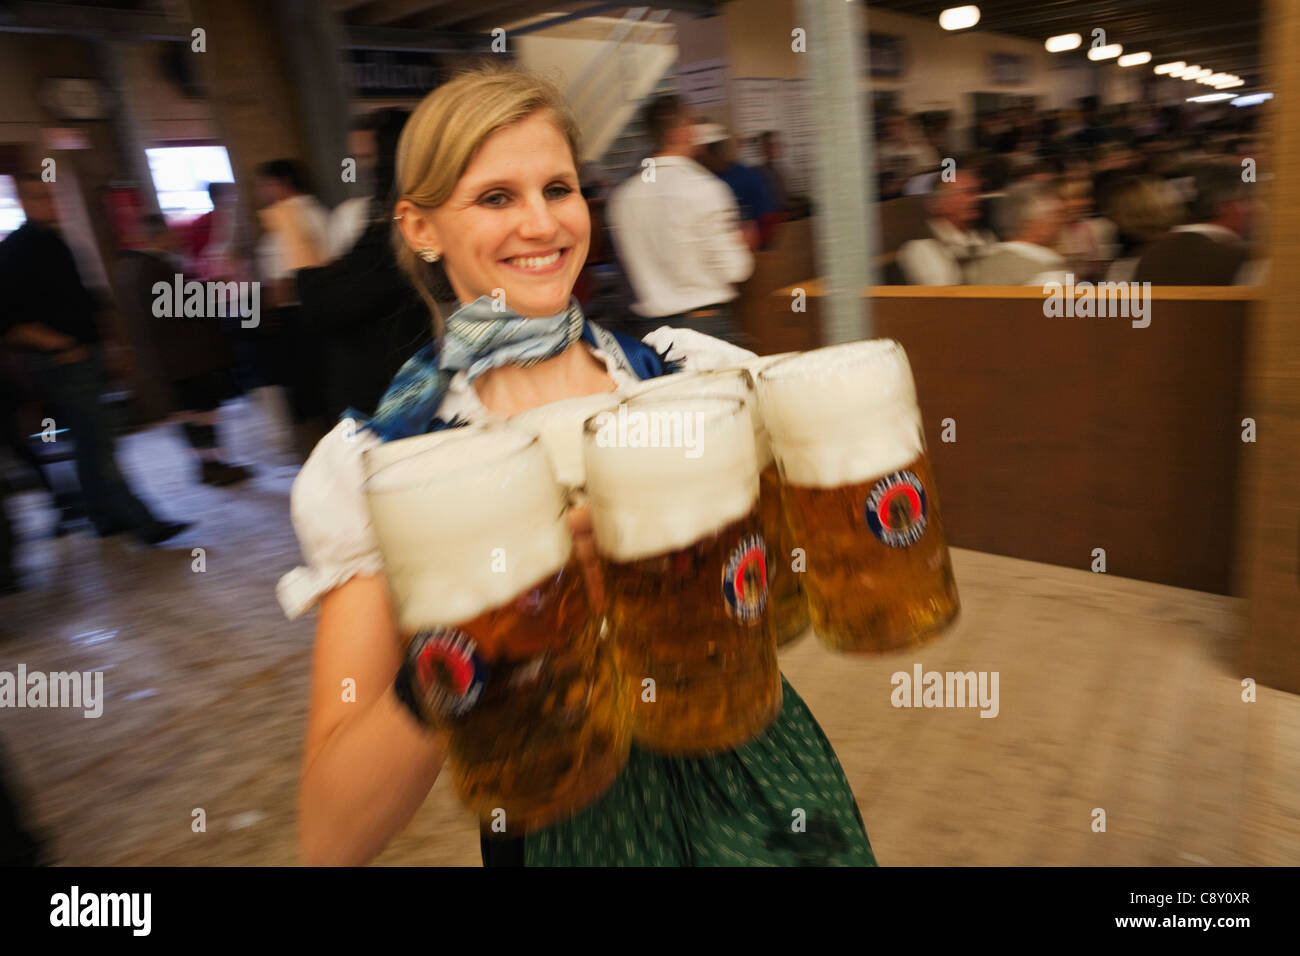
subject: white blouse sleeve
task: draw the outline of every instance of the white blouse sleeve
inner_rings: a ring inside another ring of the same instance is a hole
[[[363,492],[362,451],[379,443],[373,433],[360,431],[355,421],[343,420],[319,442],[295,479],[291,495],[291,515],[305,563],[282,577],[277,584],[277,597],[286,616],[292,619],[301,615],[316,603],[320,597],[358,575],[381,574],[383,565],[372,528]]]
[[[683,371],[708,371],[733,368],[757,357],[755,353],[715,338],[690,329],[661,326],[645,336],[642,341],[661,354],[668,350],[666,358],[675,361],[683,361]]]

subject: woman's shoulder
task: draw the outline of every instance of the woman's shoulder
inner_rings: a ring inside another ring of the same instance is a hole
[[[379,444],[378,438],[354,419],[344,419],[320,440],[295,479],[291,495],[291,516],[305,564],[282,577],[276,590],[287,616],[296,618],[328,591],[357,574],[378,574],[382,569],[363,491],[364,475],[363,451]]]
[[[642,342],[652,348],[668,362],[679,363],[682,371],[706,371],[718,369],[733,368],[757,357],[755,353],[719,339],[690,329],[662,326],[643,337]]]
[[[362,428],[362,423],[346,417],[319,441],[295,478],[291,495],[291,512],[295,528],[302,544],[333,534],[342,526],[368,525],[363,496],[364,473],[362,458],[364,451],[379,444],[379,439],[371,432]]]

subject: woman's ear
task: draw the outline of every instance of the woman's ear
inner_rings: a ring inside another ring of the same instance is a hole
[[[413,251],[418,252],[427,249],[438,255],[442,254],[442,246],[439,240],[437,231],[433,224],[429,211],[407,200],[400,200],[394,208],[394,216],[399,217],[398,225],[407,244]]]

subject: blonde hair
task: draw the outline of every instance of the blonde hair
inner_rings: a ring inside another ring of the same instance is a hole
[[[540,111],[547,112],[570,146],[576,168],[581,154],[577,123],[554,82],[509,66],[485,65],[461,73],[426,96],[405,124],[397,146],[395,180],[398,201],[407,200],[427,210],[439,207],[450,198],[459,180],[489,136]],[[435,297],[449,288],[441,263],[431,266],[418,258],[395,225],[393,239],[397,261],[433,314],[435,334],[441,335],[443,319]]]
[[[1115,186],[1105,203],[1107,216],[1113,221],[1121,233],[1145,242],[1160,237],[1182,219],[1182,205],[1173,187],[1163,180],[1145,176],[1133,176],[1125,179]]]

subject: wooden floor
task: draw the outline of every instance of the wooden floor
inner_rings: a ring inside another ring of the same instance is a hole
[[[783,670],[820,721],[840,758],[861,806],[878,859],[883,865],[1300,865],[1300,698],[1263,688],[1246,704],[1235,665],[1243,608],[1227,598],[959,550],[953,555],[964,611],[953,630],[921,650],[866,660],[831,654],[810,635],[783,653]],[[0,736],[39,824],[53,837],[56,860],[68,864],[258,865],[295,863],[294,810],[313,621],[284,622],[273,599],[274,580],[298,561],[286,508],[292,469],[264,467],[254,483],[232,490],[195,485],[176,435],[160,428],[131,437],[121,448],[124,467],[159,510],[202,522],[173,547],[143,552],[118,539],[44,538],[51,519],[41,495],[17,496],[21,561],[30,590],[0,601],[0,670],[105,670],[104,717],[89,721],[76,712],[28,709],[0,712]],[[382,864],[479,865],[476,825],[461,812],[444,776],[410,826],[377,860]],[[999,716],[981,719],[978,709],[895,709],[890,677],[918,663],[926,670],[998,672]],[[251,456],[259,448],[255,415],[238,403],[228,408],[238,442]],[[206,548],[207,572],[191,571],[193,547]],[[1105,810],[1106,832],[1093,832],[1094,808]],[[201,807],[207,830],[196,833],[191,822]]]

